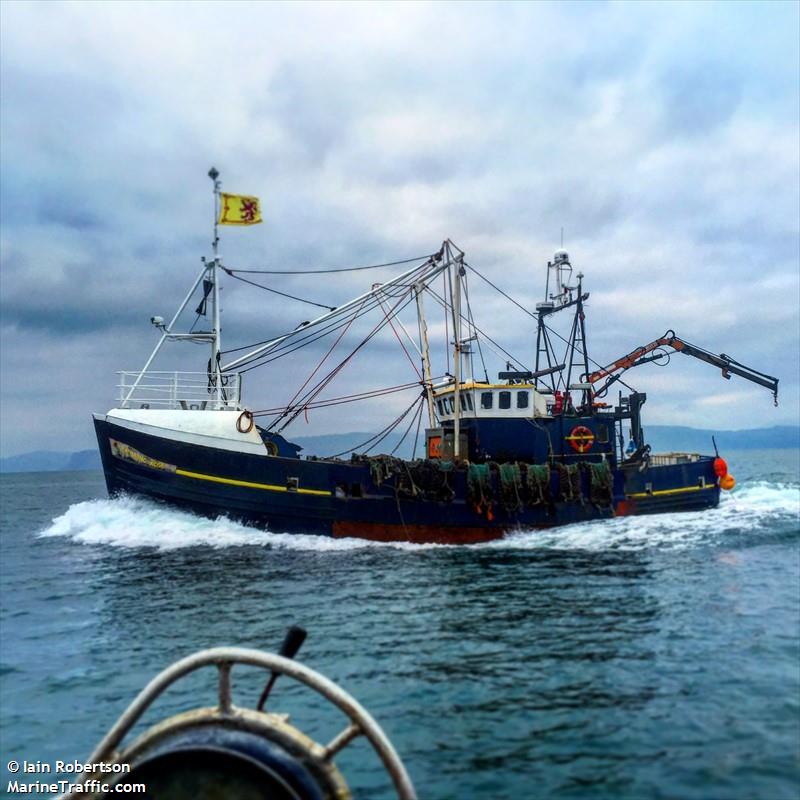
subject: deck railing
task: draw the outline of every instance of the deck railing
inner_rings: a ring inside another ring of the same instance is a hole
[[[240,373],[222,373],[222,395],[219,399],[216,387],[210,386],[207,373],[203,372],[178,372],[154,371],[145,373],[121,371],[118,385],[120,402],[120,407],[133,408],[150,408],[196,410],[227,408],[239,406],[241,393]]]
[[[694,453],[685,453],[671,452],[671,453],[649,454],[649,461],[652,466],[669,466],[688,463],[692,463],[697,461],[702,457],[698,454]]]

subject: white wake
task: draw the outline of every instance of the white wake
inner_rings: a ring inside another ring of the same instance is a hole
[[[520,531],[495,542],[468,546],[476,548],[593,550],[639,550],[653,548],[685,548],[705,544],[724,543],[726,536],[744,531],[800,528],[800,485],[753,482],[739,487],[731,494],[724,493],[718,509],[700,512],[627,517],[568,525],[545,530]],[[127,548],[151,548],[166,550],[202,546],[217,548],[255,546],[294,550],[343,551],[372,548],[422,549],[448,547],[444,545],[415,545],[403,543],[379,543],[352,538],[338,539],[318,535],[262,531],[238,523],[224,517],[209,519],[140,498],[121,497],[83,502],[71,506],[39,534],[44,537],[65,537],[79,543]]]

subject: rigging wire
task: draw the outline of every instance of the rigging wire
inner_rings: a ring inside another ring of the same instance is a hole
[[[355,267],[296,270],[273,270],[241,269],[229,270],[228,268],[224,268],[227,273],[235,272],[253,274],[292,275],[317,274],[326,274],[352,272],[375,269],[386,267],[402,265],[419,261],[432,259],[436,253],[413,258],[378,264]]]
[[[365,450],[365,454],[371,450],[387,438],[389,434],[393,432],[396,427],[400,424],[416,405],[418,401],[415,401],[386,429],[384,434],[374,442]]]
[[[527,369],[525,364],[507,351],[493,339],[481,329],[476,326],[475,330],[489,342],[501,351],[505,357],[524,368]],[[450,304],[443,298],[438,295],[431,287],[426,285],[426,289],[437,302],[444,307],[446,311],[450,309]],[[468,322],[468,319],[462,315],[462,320]],[[491,348],[499,357],[499,353],[493,348]]]
[[[315,336],[310,335],[298,341],[292,347],[286,346],[289,349],[278,348],[263,355],[258,357],[260,360],[245,369],[239,371],[243,373],[275,361],[317,341],[340,327],[341,323],[324,332],[319,335]],[[412,301],[410,297],[400,310],[406,306]],[[372,310],[375,306],[374,305],[367,310]],[[364,316],[366,309],[361,315]]]
[[[464,264],[484,281],[526,314],[532,318],[538,320],[537,316],[531,312],[515,300],[478,271],[475,267],[465,261]],[[569,341],[545,324],[544,327],[551,333],[565,343],[569,345]],[[604,367],[589,356],[588,360],[596,367],[603,369]],[[633,388],[620,379],[617,380],[632,391],[636,391]]]
[[[483,369],[486,383],[489,383],[488,372],[484,358],[481,345],[480,338],[477,334],[477,328],[475,324],[471,304],[469,298],[467,278],[465,274],[464,279],[464,292],[467,303],[467,309],[468,315],[472,328],[477,346],[480,359]],[[474,376],[474,368],[472,368],[472,355],[471,358],[471,367]]]
[[[401,415],[379,432],[355,447],[350,448],[325,458],[337,458],[348,453],[359,450],[365,446],[364,454],[366,454],[381,442],[394,430],[419,402],[419,398],[415,400]]]
[[[419,386],[419,381],[366,391],[348,395],[309,402],[304,408],[312,410],[346,404],[406,391]],[[254,411],[252,413],[254,417],[265,416],[277,416],[286,411],[285,405],[271,408]]]
[[[386,316],[374,326],[371,332],[324,378],[305,394],[293,414],[281,427],[278,432],[282,431],[298,416],[305,404],[319,394],[347,364],[386,324],[392,316],[398,313],[398,308],[404,299],[402,295],[399,300]],[[404,308],[413,298],[409,297],[402,307]],[[286,413],[281,418],[288,416],[292,410],[287,408]],[[280,420],[276,420],[270,427],[274,426]]]
[[[352,323],[358,316],[359,307],[347,324],[343,327],[341,332],[322,359],[314,369],[303,384],[296,392],[290,401],[286,404],[285,408],[289,409],[308,384],[342,339],[349,329]]]
[[[393,456],[402,445],[414,425],[421,416],[423,405],[424,394],[417,399],[417,410],[399,441],[389,454]]]
[[[295,300],[303,303],[332,311],[336,311],[336,306],[331,306],[306,299],[262,285],[248,279],[235,274],[233,270],[227,268],[223,266],[221,268],[232,278],[280,296]]]
[[[384,313],[384,318],[377,323],[372,330],[351,352],[339,365],[324,378],[322,382],[318,383],[316,388],[315,394],[319,392],[349,361],[353,356],[383,328],[387,322],[391,323],[391,317],[395,314],[403,298],[401,297],[392,309]]]
[[[275,341],[275,346],[243,363],[252,365],[245,371],[293,352],[297,349],[320,339],[339,328],[347,323],[347,318],[343,315],[341,319],[335,317],[320,325],[312,328],[310,332],[304,335],[299,339],[294,338],[292,334],[299,334],[308,323],[303,323],[288,334],[279,336],[280,342],[276,341],[276,337],[258,343],[252,344],[226,351],[225,354],[245,349]],[[378,301],[374,297],[366,301],[367,305],[363,307],[360,316],[364,316],[378,306]],[[341,314],[349,313],[350,308]],[[387,296],[394,296],[387,292]]]
[[[391,327],[412,367],[419,373],[392,321],[414,299],[406,296],[418,276],[410,275],[407,283],[391,285],[382,295],[398,301],[387,313],[379,294],[366,297],[356,312],[346,317],[335,314],[307,334],[300,334],[306,322],[293,331],[278,337],[275,346],[243,363],[247,367],[240,372],[246,372],[281,358],[336,331],[341,331],[332,346],[289,403],[282,408],[268,409],[255,413],[259,415],[278,416],[270,426],[270,430],[282,419],[291,415],[279,430],[284,430],[304,410],[319,408],[376,397],[417,386],[418,382],[324,400],[315,400],[354,356],[363,347],[387,324]],[[379,307],[385,316],[356,347],[353,351],[305,393],[298,404],[297,398],[341,340],[355,320]],[[267,287],[236,274],[245,273],[283,275],[351,272],[400,265],[424,259],[429,259],[419,269],[424,271],[430,264],[433,255],[360,267],[311,270],[239,270],[223,267],[224,271],[236,279],[278,295],[336,312],[336,307],[318,303]],[[488,374],[480,340],[484,339],[497,347],[507,358],[525,368],[523,362],[513,356],[475,324],[465,275],[464,289],[467,306],[467,316],[461,316],[475,336],[485,377],[488,383]],[[463,264],[505,298],[533,319],[537,317],[465,260]],[[425,288],[444,309],[446,341],[449,341],[448,313],[453,311],[452,304],[425,283]],[[415,453],[422,417],[422,402],[414,401],[420,403],[418,411],[412,419],[400,442],[404,441],[416,421],[417,427],[414,444]],[[384,435],[372,444],[369,449],[375,446],[404,419],[414,406],[412,405],[393,423],[382,431]],[[257,343],[222,351],[225,355],[269,343],[269,339]],[[544,324],[544,329],[568,345],[568,340]],[[443,291],[447,294],[449,271],[443,273]],[[448,375],[450,367],[450,351],[446,346]],[[594,359],[588,359],[595,365],[602,368]],[[632,389],[625,382],[618,379],[625,387]],[[362,446],[377,438],[372,436]]]
[[[417,418],[417,422],[412,453],[412,460],[416,460],[416,452],[418,444],[419,438],[419,434],[422,420],[423,416],[424,404],[420,406],[420,410]],[[427,399],[426,395],[428,390],[423,390],[423,400]]]
[[[264,345],[276,340],[288,334],[278,334],[267,339],[222,351],[223,355],[235,353]],[[315,335],[314,337],[308,336],[311,342],[318,340],[328,333],[337,329],[346,323],[346,319],[340,320],[332,320],[328,326],[323,328],[323,332]],[[289,334],[298,332],[308,324],[308,322],[302,322]],[[260,355],[244,363],[249,363],[261,357]],[[269,353],[272,353],[279,348],[276,346],[275,350],[270,350]]]
[[[536,315],[532,313],[513,298],[493,283],[470,264],[464,261],[465,265],[483,280],[512,303],[533,319],[537,319]]]
[[[190,333],[194,333],[195,331],[194,332],[195,327],[199,321],[202,315],[200,313],[196,313],[196,317],[188,331]]]
[[[282,340],[266,352],[258,354],[251,359],[242,363],[257,366],[275,359],[266,357],[280,352],[283,356],[298,349],[292,345],[298,343],[310,343],[345,324],[345,320],[339,317],[349,313],[350,309],[346,308],[338,312],[334,311],[329,319],[321,325],[321,332],[315,326],[313,332],[303,336],[298,340],[293,337],[308,323],[303,323],[292,331],[277,337]],[[409,284],[394,284],[383,291],[384,296],[394,297],[404,293],[417,279],[418,275],[413,274],[409,276]],[[273,338],[223,351],[224,355],[268,344],[277,338]],[[379,305],[379,299],[374,295],[367,300],[367,304],[362,311],[362,315],[367,314]],[[428,264],[422,264],[419,271],[427,270]],[[399,288],[400,292],[395,291]]]
[[[419,378],[422,379],[422,375],[416,364],[411,357],[401,338],[398,333],[384,308],[382,301],[380,304],[381,309],[387,315],[387,319],[392,330],[406,357]]]
[[[558,338],[563,342],[569,345],[569,341],[564,337],[554,330],[545,324],[544,326],[547,331],[552,334]],[[595,366],[601,369],[604,369],[603,365],[600,364],[592,358],[587,356],[588,361],[589,361]],[[636,391],[633,388],[619,378],[617,380],[623,385],[631,391]]]

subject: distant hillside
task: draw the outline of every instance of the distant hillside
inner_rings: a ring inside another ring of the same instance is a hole
[[[293,442],[303,447],[301,455],[331,456],[339,454],[346,457],[357,448],[360,453],[366,448],[359,447],[377,434],[366,432],[349,433],[289,438]],[[378,445],[372,448],[371,453],[390,453],[398,444],[401,434],[393,434],[388,436]],[[407,439],[399,449],[396,455],[406,458],[411,458],[413,446],[413,433],[409,433]],[[417,450],[417,456],[421,456],[421,450],[424,446],[424,440]],[[425,438],[421,431],[421,439]]]
[[[98,470],[102,468],[99,452],[97,449],[90,449],[75,452],[70,455],[67,464],[64,468],[66,470]]]
[[[0,459],[0,471],[5,472],[48,471],[57,471],[65,468],[72,454],[63,452],[45,451],[32,452],[6,458]]]
[[[101,470],[101,463],[99,453],[96,449],[74,452],[44,451],[36,451],[6,458],[0,459],[0,473],[89,470]]]
[[[695,429],[683,426],[653,426],[644,426],[646,440],[655,452],[676,451],[709,452],[713,450],[712,435],[716,440],[717,446],[726,450],[749,449],[779,449],[800,448],[800,426],[776,426],[768,428],[733,431]],[[291,440],[304,447],[301,455],[330,456],[358,446],[372,435],[368,433],[349,433],[308,437],[297,437]],[[400,434],[389,436],[371,453],[389,453],[397,444]],[[411,433],[398,450],[397,455],[410,459],[413,445]],[[422,455],[418,446],[417,456]]]
[[[779,449],[800,448],[800,426],[776,426],[769,428],[729,431],[700,430],[682,426],[645,426],[645,436],[655,452],[688,451],[711,452],[711,436],[715,437],[718,447],[724,450],[753,449]],[[21,472],[91,470],[99,470],[101,466],[99,455],[95,448],[76,452],[38,451],[0,459],[0,473]],[[353,449],[358,447],[375,434],[357,432],[314,436],[297,437],[290,440],[303,447],[301,455],[330,456],[343,453],[347,456]],[[372,453],[390,453],[397,445],[400,434],[388,436],[379,446],[373,448]],[[405,458],[411,458],[413,443],[411,433],[395,454]],[[421,446],[416,449],[418,458],[422,453]]]
[[[800,447],[800,426],[776,426],[768,428],[733,431],[696,429],[680,426],[672,426],[644,425],[645,438],[654,451],[697,451],[708,452],[713,435],[718,446],[727,450],[734,449],[768,449],[775,448],[784,449]]]

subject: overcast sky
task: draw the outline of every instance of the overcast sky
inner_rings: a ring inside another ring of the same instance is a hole
[[[149,316],[172,314],[194,278],[211,240],[211,164],[220,169],[224,190],[261,196],[264,225],[223,231],[221,251],[227,266],[283,269],[371,264],[433,252],[449,236],[476,267],[530,308],[542,297],[545,264],[560,243],[560,233],[591,294],[587,322],[591,357],[604,364],[673,328],[681,337],[781,378],[781,406],[774,408],[768,391],[677,354],[667,367],[644,366],[628,374],[628,382],[649,393],[644,422],[722,428],[760,427],[798,422],[800,181],[798,3],[323,3],[24,3],[0,2],[2,214],[2,454],[93,447],[90,413],[114,405],[116,370],[140,368],[157,338]],[[315,315],[315,310],[226,280],[223,291],[225,347],[262,339]],[[483,328],[523,360],[533,361],[533,321],[472,280],[473,312]],[[412,370],[391,334],[348,366],[328,395],[412,380]],[[291,428],[293,435],[380,429],[412,398],[316,413]],[[288,399],[311,369],[311,360],[247,376],[246,404],[257,409]],[[271,278],[273,287],[336,305],[390,272],[329,279]],[[160,366],[202,371],[207,354],[193,345],[175,345]],[[441,337],[441,324],[431,308],[433,335]],[[490,371],[505,367],[492,357]]]

